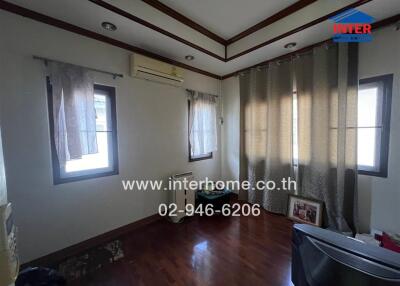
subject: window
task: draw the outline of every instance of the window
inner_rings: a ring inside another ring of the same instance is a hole
[[[191,162],[203,160],[210,159],[213,157],[213,153],[212,152],[208,152],[203,154],[193,154],[192,149],[192,147],[190,141],[190,123],[191,105],[190,100],[188,100],[188,115],[189,113],[188,119],[189,117],[188,124],[188,134],[189,158],[189,162]],[[197,133],[197,130],[194,130],[195,133]]]
[[[187,89],[188,103],[188,136],[189,158],[189,162],[213,158],[213,152],[217,150],[217,96],[214,95]]]
[[[52,87],[48,78],[48,97],[51,140],[54,184],[58,184],[92,178],[111,175],[118,174],[118,152],[117,148],[116,117],[115,88],[96,84],[94,86],[94,103],[96,118],[96,129],[97,153],[82,155],[81,158],[68,160],[64,164],[60,165],[57,154],[54,141],[53,102],[52,91]]]
[[[383,177],[387,177],[388,167],[388,159],[389,141],[390,127],[391,99],[393,75],[384,75],[360,80],[358,96],[358,172],[362,174]]]

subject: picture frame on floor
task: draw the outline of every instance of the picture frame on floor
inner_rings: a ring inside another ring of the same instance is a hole
[[[288,204],[287,217],[292,220],[296,222],[308,224],[316,226],[321,227],[322,223],[323,202],[319,200],[304,197],[295,195],[289,195]]]

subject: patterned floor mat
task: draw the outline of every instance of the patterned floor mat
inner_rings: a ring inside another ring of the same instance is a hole
[[[91,249],[77,256],[72,257],[66,260],[58,265],[58,271],[69,281],[81,278],[98,270],[109,264],[116,262],[124,257],[122,246],[122,242],[120,240],[116,240],[109,243],[103,245],[99,247]]]

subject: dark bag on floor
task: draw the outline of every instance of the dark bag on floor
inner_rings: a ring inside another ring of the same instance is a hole
[[[16,281],[15,286],[61,286],[66,285],[66,279],[55,270],[46,268],[38,267],[31,268],[24,269],[19,275]]]

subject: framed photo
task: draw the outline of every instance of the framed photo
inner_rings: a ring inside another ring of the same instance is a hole
[[[321,201],[293,195],[289,195],[288,206],[288,218],[292,220],[297,222],[309,224],[320,227],[322,224],[322,220],[323,202]]]

